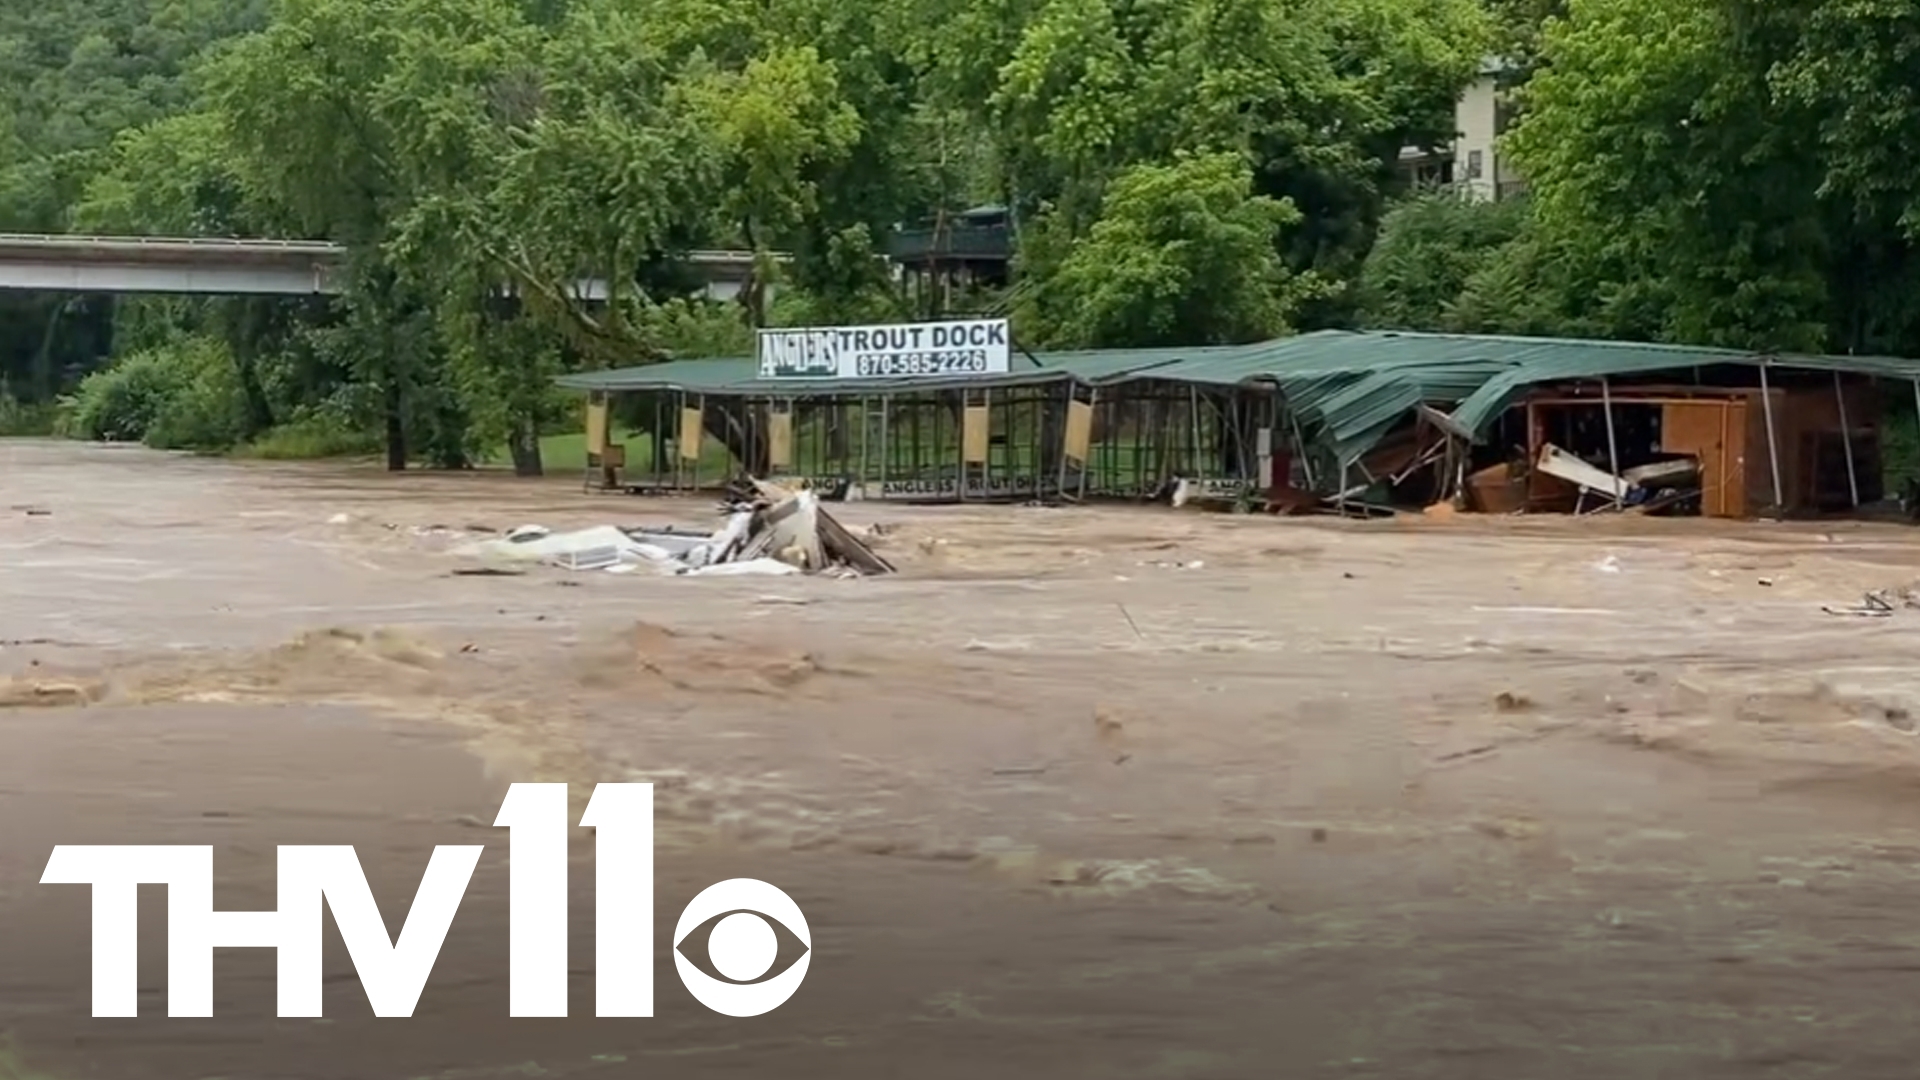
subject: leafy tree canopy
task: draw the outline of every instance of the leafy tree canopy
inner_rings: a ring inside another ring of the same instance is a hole
[[[555,371],[743,349],[754,324],[905,318],[928,314],[925,296],[899,288],[881,257],[889,232],[987,202],[1009,207],[1019,250],[1012,288],[962,290],[962,309],[1012,313],[1023,342],[1117,346],[1241,341],[1321,326],[1359,325],[1621,337],[1779,348],[1919,354],[1920,18],[1889,0],[887,0],[50,0],[0,11],[0,229],[332,238],[353,250],[350,292],[336,303],[0,296],[0,380],[15,399],[47,401],[116,355],[139,356],[145,388],[210,384],[152,373],[168,362],[222,375],[233,407],[184,406],[157,429],[178,433],[205,419],[207,444],[329,426],[385,443],[394,460],[456,463],[505,442],[526,447],[565,403],[547,388]],[[1526,181],[1525,198],[1488,204],[1408,189],[1396,164],[1405,147],[1446,150],[1455,136],[1454,102],[1491,54],[1509,60],[1517,120],[1498,150]],[[755,252],[759,271],[736,305],[703,300],[687,267],[688,253],[716,247]],[[610,283],[607,304],[580,304],[572,285],[585,277]]]

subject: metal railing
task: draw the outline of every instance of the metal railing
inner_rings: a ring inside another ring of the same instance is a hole
[[[102,236],[71,234],[0,234],[0,248],[26,248],[56,250],[80,248],[98,249],[120,247],[144,250],[176,248],[204,251],[232,250],[269,251],[317,255],[343,255],[346,249],[340,245],[322,241],[187,237]]]
[[[106,254],[117,252],[155,254],[167,253],[198,254],[230,253],[302,255],[315,258],[338,259],[348,254],[345,245],[325,241],[243,238],[110,236],[71,234],[20,234],[0,233],[0,256],[10,252],[77,254],[83,252]],[[684,254],[687,262],[706,267],[748,267],[754,262],[754,252],[725,250],[694,250]],[[775,252],[775,261],[790,261],[790,255]]]
[[[891,234],[887,241],[888,256],[897,261],[911,262],[933,258],[988,260],[1003,260],[1011,258],[1013,245],[1010,230],[1003,227],[990,228],[952,228],[941,231],[929,229],[904,230]]]

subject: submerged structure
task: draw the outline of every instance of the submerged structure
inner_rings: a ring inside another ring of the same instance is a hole
[[[1287,510],[1334,508],[1362,512],[1445,501],[1486,512],[1636,510],[1728,517],[1844,510],[1881,499],[1881,411],[1890,392],[1920,396],[1920,360],[1795,355],[1621,342],[1386,332],[1326,331],[1242,346],[1028,353],[1013,343],[1006,320],[968,320],[877,326],[763,330],[757,357],[692,360],[564,376],[559,382],[588,394],[589,487],[612,491],[685,490],[716,486],[742,474],[805,479],[828,497],[935,501],[1145,499],[1175,490]]]

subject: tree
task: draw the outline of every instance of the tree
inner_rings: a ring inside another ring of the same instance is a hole
[[[1402,148],[1450,142],[1455,98],[1500,30],[1476,0],[1147,0],[108,0],[50,0],[0,17],[0,150],[12,130],[21,160],[0,159],[0,214],[16,227],[330,238],[352,251],[347,293],[334,303],[131,301],[101,308],[35,298],[0,302],[7,342],[50,342],[0,355],[0,372],[36,373],[31,391],[50,395],[67,377],[63,350],[99,351],[74,324],[124,330],[153,364],[231,356],[245,435],[317,418],[379,433],[391,465],[459,463],[507,444],[520,471],[537,472],[539,436],[558,416],[550,377],[559,370],[652,362],[701,348],[743,349],[753,323],[886,320],[909,309],[881,257],[888,229],[989,201],[1010,206],[1020,251],[1015,288],[968,297],[971,308],[1013,312],[1023,341],[1124,346],[1234,341],[1354,320],[1540,322],[1599,306],[1609,332],[1745,334],[1752,311],[1790,296],[1786,284],[1730,306],[1715,291],[1742,249],[1775,274],[1802,209],[1784,185],[1756,244],[1735,228],[1743,179],[1714,189],[1722,224],[1700,231],[1684,199],[1667,198],[1646,227],[1596,245],[1588,230],[1623,205],[1575,161],[1543,161],[1542,209],[1523,224],[1471,232],[1460,258],[1421,262],[1447,230],[1426,237],[1402,211],[1363,278],[1362,266],[1404,184],[1395,167]],[[1630,140],[1583,87],[1617,57],[1586,11],[1578,4],[1554,60],[1570,71],[1538,139]],[[1754,17],[1772,37],[1719,67],[1776,97],[1757,59],[1780,59],[1779,81],[1836,47],[1852,24]],[[694,298],[686,255],[713,246],[755,251],[758,270],[739,313]],[[1870,130],[1833,101],[1805,99],[1795,109],[1834,120],[1834,146],[1862,147]],[[1694,242],[1690,262],[1651,267],[1669,237]],[[1690,86],[1669,56],[1647,71],[1672,74],[1664,102]],[[1831,231],[1841,198],[1821,194],[1809,205]],[[1703,144],[1690,178],[1726,165]],[[221,340],[226,349],[159,347],[184,338]],[[1634,165],[1651,176],[1666,165],[1651,152]],[[1891,195],[1860,221],[1887,221]]]
[[[1059,260],[1036,295],[1038,322],[1055,329],[1040,344],[1070,348],[1241,343],[1280,335],[1313,281],[1293,275],[1276,251],[1280,230],[1298,223],[1301,215],[1289,204],[1252,193],[1252,170],[1238,156],[1223,154],[1181,156],[1168,166],[1137,166],[1121,174],[1108,190],[1098,219],[1083,240],[1056,242]]]
[[[1402,146],[1433,144],[1451,139],[1453,101],[1476,68],[1488,29],[1476,6],[1452,1],[1415,8],[1379,0],[1318,0],[1284,7],[1259,0],[1186,0],[1143,8],[1093,0],[1061,0],[1040,10],[1024,33],[991,99],[1028,212],[1045,202],[1076,231],[1089,225],[1113,176],[1137,163],[1162,163],[1179,153],[1244,153],[1253,166],[1254,194],[1290,201],[1304,219],[1286,238],[1289,267],[1340,283],[1355,274],[1382,206],[1397,182],[1392,168]],[[1313,321],[1342,321],[1352,313],[1331,289],[1318,295]]]
[[[752,59],[740,70],[699,73],[686,93],[716,136],[726,171],[720,215],[723,221],[738,222],[739,234],[747,249],[765,257],[774,243],[795,237],[817,209],[820,173],[844,162],[860,135],[860,116],[840,95],[836,70],[810,46],[777,48],[765,57]],[[749,290],[755,325],[766,322],[761,290]]]
[[[1569,286],[1602,297],[1600,320],[1619,335],[1748,347],[1824,351],[1833,341],[1835,328],[1852,322],[1848,263],[1888,211],[1862,215],[1855,188],[1834,182],[1845,166],[1807,150],[1821,145],[1833,104],[1781,94],[1780,80],[1805,47],[1802,25],[1792,18],[1751,18],[1742,4],[1678,5],[1659,0],[1572,0],[1565,20],[1551,24],[1543,41],[1546,66],[1527,88],[1528,111],[1512,136],[1512,154],[1533,185],[1540,238],[1568,259]]]
[[[1479,274],[1514,257],[1509,249],[1525,226],[1528,207],[1524,201],[1476,201],[1452,190],[1421,193],[1400,203],[1386,214],[1359,280],[1360,306],[1365,323],[1372,327],[1433,331],[1461,329],[1462,318],[1480,317],[1458,311],[1462,295]]]

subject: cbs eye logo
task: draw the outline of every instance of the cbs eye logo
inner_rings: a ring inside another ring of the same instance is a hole
[[[673,933],[674,962],[683,985],[702,1005],[721,1014],[736,1017],[755,1017],[779,1007],[796,992],[806,976],[811,956],[810,930],[798,905],[783,890],[757,879],[735,878],[713,884],[698,894],[683,910]],[[783,927],[802,951],[786,969],[774,973],[782,953],[792,953],[792,944],[784,949],[775,925]],[[697,956],[703,949],[718,978],[702,970],[689,955]],[[705,942],[699,941],[701,929],[706,929]]]

